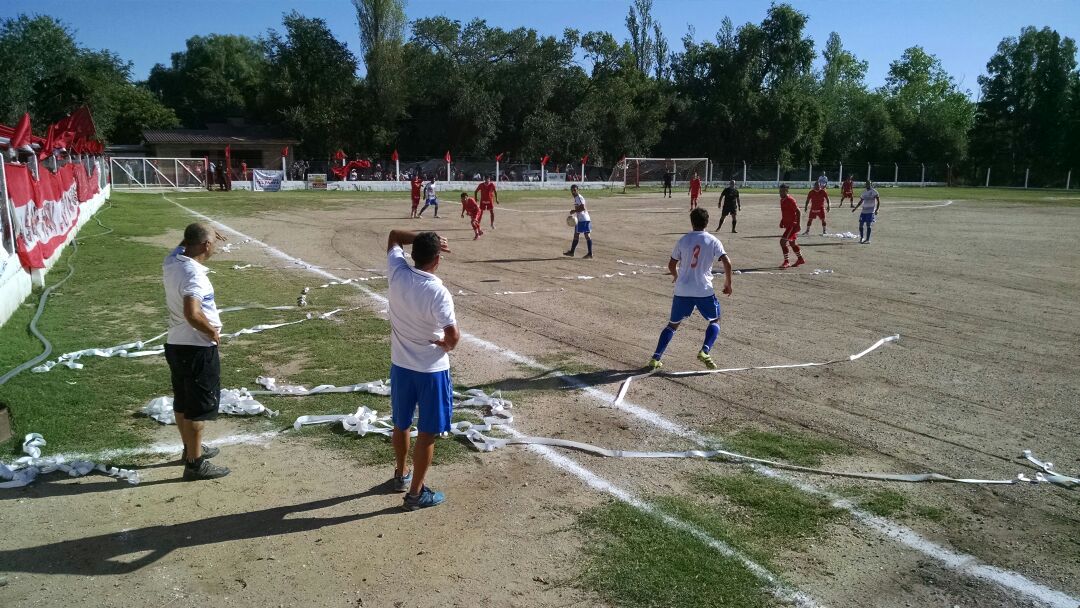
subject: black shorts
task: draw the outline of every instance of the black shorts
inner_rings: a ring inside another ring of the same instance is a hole
[[[737,215],[737,206],[731,206],[725,205],[722,207],[721,214],[722,216],[733,215]]]
[[[183,414],[187,420],[196,421],[212,420],[217,417],[220,400],[220,364],[217,346],[201,346],[165,344],[165,356],[170,368],[174,399],[174,412]]]

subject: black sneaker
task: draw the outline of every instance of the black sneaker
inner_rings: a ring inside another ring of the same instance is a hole
[[[562,254],[565,256],[570,257],[574,257],[574,252],[572,251],[567,251]]]
[[[216,447],[210,446],[206,444],[201,444],[201,448],[202,458],[210,459],[215,457],[220,453],[220,449]],[[186,447],[182,452],[181,461],[187,461],[186,454]]]
[[[230,473],[230,469],[216,465],[204,458],[195,463],[185,463],[183,477],[183,481],[192,481],[214,479],[224,477]]]

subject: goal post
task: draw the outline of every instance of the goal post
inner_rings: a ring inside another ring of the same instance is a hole
[[[670,175],[673,187],[685,186],[695,174],[703,181],[708,181],[709,158],[698,157],[680,158],[639,157],[628,157],[619,163],[613,172],[611,181],[615,183],[622,183],[624,190],[628,187],[655,186],[661,186],[664,182],[665,176]]]

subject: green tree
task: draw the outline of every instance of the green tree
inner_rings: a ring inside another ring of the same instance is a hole
[[[356,90],[356,59],[343,43],[333,36],[324,20],[306,17],[295,11],[283,17],[284,34],[271,30],[264,43],[269,65],[268,89],[274,93],[267,98],[271,114],[301,139],[301,152],[314,157],[327,157],[338,147],[355,147],[357,136],[348,132]]]
[[[1076,103],[1077,79],[1076,42],[1047,27],[1038,30],[1033,27],[1024,27],[1018,37],[1007,37],[1000,42],[995,53],[987,63],[987,75],[979,78],[982,93],[972,137],[973,153],[978,161],[1021,174],[1028,166],[1058,169],[1060,173],[1075,155],[1075,147],[1079,142],[1070,126],[1070,107]]]
[[[353,0],[360,32],[360,43],[367,72],[364,82],[366,104],[363,112],[364,122],[368,127],[370,145],[377,149],[384,148],[395,143],[398,120],[404,115],[407,104],[403,65],[404,32],[406,21],[403,0]]]
[[[659,26],[651,15],[653,0],[633,0],[626,18],[625,23],[630,36],[630,44],[634,62],[636,67],[641,74],[648,75],[656,63],[658,55],[656,50],[657,40],[654,36],[654,31],[659,33]],[[663,68],[660,66],[656,66],[658,71]]]
[[[268,65],[263,48],[258,41],[244,36],[212,34],[208,36],[193,36],[186,41],[184,50],[172,54],[170,67],[157,63],[150,72],[148,87],[168,106],[173,108],[184,125],[191,128],[200,128],[211,122],[222,122],[231,117],[263,118],[263,111]]]
[[[867,62],[859,60],[855,55],[843,48],[840,36],[835,32],[831,32],[822,53],[824,61],[820,83],[820,98],[824,120],[821,160],[829,161],[857,160],[866,161],[874,158],[856,158],[855,154],[859,147],[860,137],[866,126],[866,120],[871,117],[864,113],[872,108],[872,100],[867,99],[868,93],[864,80],[868,66]]]
[[[176,124],[176,116],[146,91],[131,82],[131,63],[106,50],[94,51],[78,46],[70,29],[53,17],[19,15],[0,24],[0,121],[12,124],[28,111],[39,130],[84,105],[88,106],[94,118],[99,138],[103,140],[135,143],[141,140],[141,129],[170,127]]]
[[[882,92],[886,97],[892,121],[902,135],[901,159],[916,162],[957,162],[966,158],[969,131],[973,122],[974,108],[967,95],[959,89],[952,77],[945,72],[937,58],[916,45],[907,49],[899,59],[891,63]]]

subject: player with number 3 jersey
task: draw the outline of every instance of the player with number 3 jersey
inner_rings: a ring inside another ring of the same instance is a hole
[[[668,268],[675,284],[673,301],[668,325],[662,331],[655,351],[647,366],[654,370],[662,367],[661,358],[680,324],[697,309],[708,322],[702,347],[697,357],[708,369],[717,369],[710,353],[720,332],[719,320],[722,312],[714,290],[712,267],[716,260],[720,260],[724,266],[725,278],[722,294],[731,295],[732,266],[720,240],[708,232],[709,215],[706,209],[698,207],[691,211],[690,218],[693,231],[686,234],[679,240],[672,252]]]

